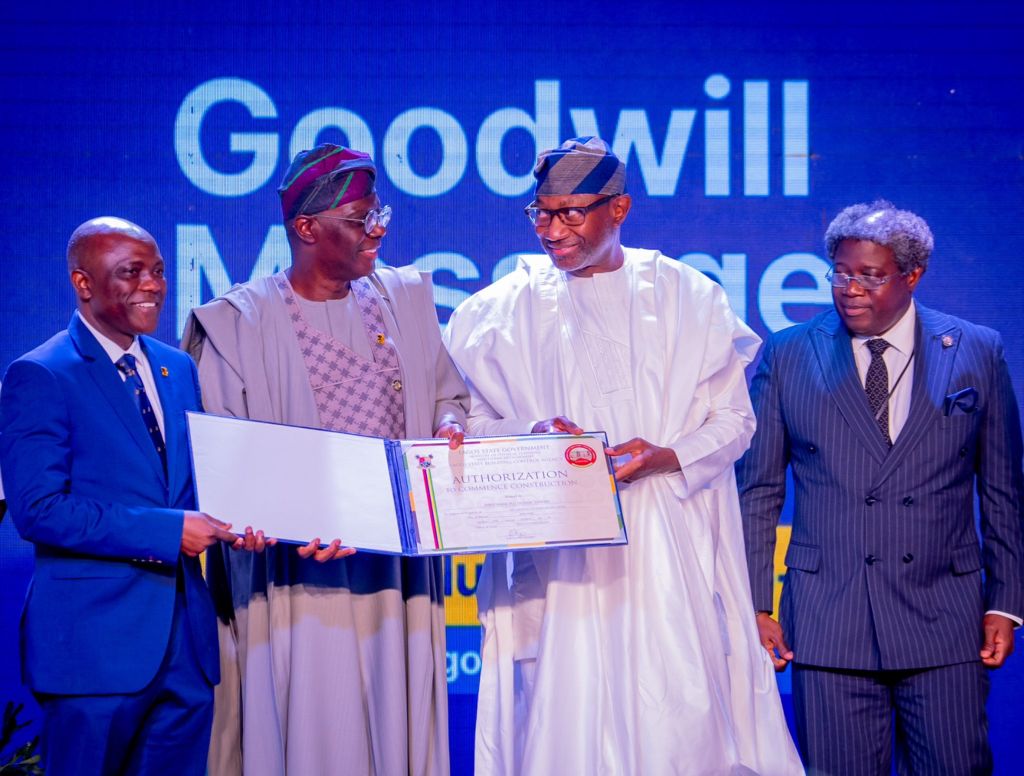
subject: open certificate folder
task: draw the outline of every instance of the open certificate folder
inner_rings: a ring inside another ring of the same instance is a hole
[[[316,537],[326,543],[335,538],[357,549],[393,554],[424,555],[627,543],[621,508],[611,466],[603,451],[606,443],[605,433],[468,438],[458,450],[450,450],[446,439],[392,440],[188,412],[188,424],[199,509],[232,525],[237,532],[249,524],[280,540],[305,543]]]

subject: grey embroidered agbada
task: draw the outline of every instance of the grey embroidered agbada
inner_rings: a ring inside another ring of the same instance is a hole
[[[217,690],[210,774],[304,774],[342,772],[349,774],[447,774],[449,770],[443,596],[440,564],[435,560],[407,559],[364,553],[324,564],[298,558],[294,547],[280,546],[254,556],[244,553],[210,556],[211,584],[220,591],[222,683]],[[364,325],[368,324],[366,300],[371,298],[385,331],[348,332],[369,342],[343,342],[338,331],[321,332],[306,303],[288,300],[291,290],[283,273],[239,286],[192,312],[182,342],[198,362],[205,408],[211,412],[311,427],[331,427],[363,433],[380,433],[383,426],[354,427],[325,420],[357,385],[367,389],[383,403],[398,401],[390,422],[404,423],[395,436],[430,437],[443,419],[464,420],[467,390],[441,343],[428,275],[405,269],[385,269],[359,282]],[[335,372],[318,375],[309,350],[322,347],[319,334],[332,342],[320,355],[342,359]],[[360,361],[377,346],[396,355],[398,365]],[[332,403],[315,397],[311,382],[335,393]]]

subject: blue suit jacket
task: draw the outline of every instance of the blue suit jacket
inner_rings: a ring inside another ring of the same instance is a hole
[[[179,557],[184,511],[196,508],[183,412],[201,408],[196,367],[187,355],[145,336],[140,341],[153,370],[166,425],[167,477],[138,410],[112,362],[76,312],[67,329],[10,365],[0,393],[0,461],[11,516],[21,536],[34,544],[36,564],[22,617],[22,659],[24,679],[34,691],[57,694],[129,693],[143,689],[155,675],[168,647],[179,572],[183,579],[190,625],[199,659],[210,682],[218,681],[215,615],[197,558]]]
[[[911,404],[906,422],[891,451],[876,428],[853,359],[850,338],[834,310],[771,337],[751,388],[758,425],[751,447],[738,468],[748,559],[755,609],[771,611],[775,531],[785,496],[787,466],[792,470],[795,506],[780,615],[785,635],[798,663],[863,670],[918,668],[978,660],[983,611],[995,609],[1020,616],[1024,611],[1022,515],[1021,431],[1017,407],[997,332],[917,305],[916,351]],[[979,497],[981,544],[975,527],[974,492]]]

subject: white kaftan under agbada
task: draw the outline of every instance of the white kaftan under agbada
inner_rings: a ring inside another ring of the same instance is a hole
[[[565,774],[652,776],[660,774],[794,774],[803,772],[784,718],[771,662],[758,640],[748,580],[733,465],[746,449],[755,427],[743,370],[756,353],[760,339],[732,314],[723,290],[696,270],[653,251],[626,249],[624,267],[589,279],[565,276],[544,256],[524,257],[516,271],[466,301],[453,315],[446,330],[449,351],[469,383],[473,405],[469,427],[472,434],[527,433],[535,420],[565,415],[588,430],[606,430],[612,445],[638,436],[676,451],[682,472],[645,478],[620,489],[629,541],[624,547],[552,550],[489,556],[481,577],[479,601],[484,638],[476,739],[476,773],[494,776]]]

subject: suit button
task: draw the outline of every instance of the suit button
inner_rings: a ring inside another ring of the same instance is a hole
[[[911,496],[903,497],[902,504],[907,507],[911,506],[914,502],[914,500]]]
[[[902,560],[904,563],[908,563],[912,562],[914,558],[913,554],[909,553],[907,553],[902,556]]]
[[[875,555],[869,554],[865,559],[866,564],[870,566],[874,564],[878,560]]]
[[[872,506],[879,501],[877,498],[873,496],[869,496],[865,498],[865,505]]]
[[[813,453],[817,452],[817,448],[813,445],[809,445],[808,447],[808,451],[812,453]]]

